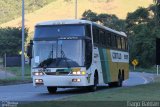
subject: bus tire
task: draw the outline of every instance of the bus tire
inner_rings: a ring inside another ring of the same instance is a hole
[[[118,78],[117,87],[122,87],[123,79],[124,78],[121,72],[119,70]]]
[[[124,78],[121,72],[119,71],[118,77],[118,81],[114,82],[112,82],[108,83],[109,87],[122,87],[123,79]]]
[[[56,93],[57,89],[57,87],[54,87],[50,86],[48,87],[47,88],[48,92],[51,94],[52,94]]]
[[[117,83],[118,82],[111,82],[107,84],[109,85],[107,86],[112,87],[116,87]]]
[[[122,79],[124,82],[125,78],[124,69],[123,71],[122,69]]]
[[[94,85],[90,86],[89,87],[89,91],[92,92],[96,91],[97,90],[98,78],[98,74],[99,73],[95,72],[94,77]]]

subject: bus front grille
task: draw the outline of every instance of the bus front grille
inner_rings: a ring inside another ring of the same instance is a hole
[[[70,73],[68,72],[45,72],[46,75],[68,75]]]

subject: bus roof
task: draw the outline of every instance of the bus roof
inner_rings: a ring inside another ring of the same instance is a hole
[[[110,31],[119,35],[127,37],[127,36],[124,32],[120,32],[115,30],[108,27],[102,26],[104,25],[97,24],[97,23],[86,20],[82,20],[72,19],[74,20],[68,19],[70,20],[58,20],[48,21],[37,23],[36,26],[40,26],[51,25],[60,25],[75,24],[91,24],[100,28]]]

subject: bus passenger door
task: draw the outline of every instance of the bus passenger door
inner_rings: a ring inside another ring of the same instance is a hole
[[[98,73],[99,84],[102,84],[103,82],[102,68],[101,65],[100,55],[99,52],[98,47],[94,47],[93,52],[93,59],[92,63],[93,61],[91,69],[93,73],[94,72],[95,72],[96,69]]]

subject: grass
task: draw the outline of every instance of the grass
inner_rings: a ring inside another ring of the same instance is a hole
[[[21,76],[21,67],[7,67],[6,70],[7,71],[11,73],[16,75],[17,76]],[[30,76],[31,74],[31,70],[30,65],[26,64],[25,67],[25,76]]]
[[[110,107],[127,107],[127,102],[132,101],[159,101],[160,95],[160,77],[156,77],[156,82],[144,85],[140,85],[131,87],[115,88],[108,88],[94,92],[88,93],[79,94],[69,97],[55,101],[51,101],[43,102],[45,101],[39,102],[33,102],[25,104],[20,104],[19,107],[32,107],[36,106],[41,107],[45,106],[50,107],[48,106],[61,107],[65,107],[66,105],[69,107],[81,107],[85,106],[90,107],[98,107],[96,106],[102,107],[106,107],[107,104]]]
[[[16,18],[21,16],[21,1],[23,0],[9,0],[11,1],[5,0],[0,0],[0,24],[7,22],[11,20],[17,19]],[[53,2],[53,0],[25,0],[25,13],[29,13],[34,12],[34,11],[43,7],[51,2]]]
[[[29,65],[25,65],[25,73],[24,80],[22,80],[21,71],[21,67],[8,67],[7,66],[6,71],[15,75],[15,77],[11,77],[4,79],[0,79],[0,85],[16,84],[21,83],[26,83],[31,82],[31,73],[30,66]]]
[[[79,101],[47,101],[45,102],[39,102],[24,104],[19,104],[18,107],[38,107],[36,106],[41,107],[126,107],[125,104],[126,106],[126,102],[118,102],[118,100],[115,104],[115,102],[105,102],[107,101],[103,102],[98,102],[96,101],[92,102],[94,101],[90,102],[86,101],[85,102]]]
[[[136,67],[135,71],[131,65],[130,67],[130,71],[135,72],[143,72],[156,74],[157,73],[157,69],[156,66],[155,66],[148,68]]]
[[[85,94],[80,95],[71,97],[63,100],[68,101],[155,101],[159,99],[160,98],[160,94],[156,94],[159,93],[160,93],[160,83],[151,83],[153,84],[141,85],[133,87],[129,87],[119,88],[103,90],[98,92]]]
[[[53,101],[47,102],[36,102],[23,105],[25,107],[33,107],[37,105],[40,107],[46,106],[48,107],[52,105],[52,106],[54,105],[56,107],[63,107],[66,105],[70,107],[81,107],[87,105],[87,104],[91,106],[104,106],[103,104],[107,105],[106,101],[107,102],[113,105],[109,105],[110,107],[117,104],[113,104],[116,103],[118,104],[116,105],[122,104],[117,101],[123,102],[122,103],[123,107],[124,107],[125,102],[130,101],[155,101],[159,100],[160,96],[160,92],[159,87],[160,89],[160,83],[152,83],[152,84],[136,86],[134,87],[118,88],[103,90],[97,92],[84,94],[78,95],[61,100],[63,102],[51,102]],[[95,102],[97,103],[94,103]],[[93,102],[93,105],[92,104]]]

